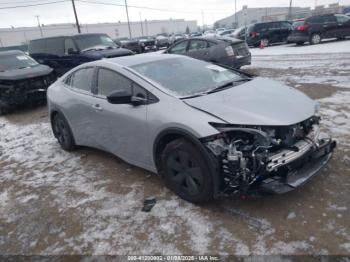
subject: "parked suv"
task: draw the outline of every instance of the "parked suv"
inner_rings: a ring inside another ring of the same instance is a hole
[[[249,46],[253,46],[258,47],[262,40],[265,47],[273,43],[278,43],[287,42],[287,39],[292,30],[291,27],[291,23],[287,21],[276,21],[274,22],[258,23],[250,25],[247,30],[247,42]]]
[[[45,38],[30,41],[29,48],[29,52],[30,56],[37,60],[39,63],[47,65],[53,68],[58,75],[61,75],[73,68],[83,63],[101,59],[104,58],[109,58],[130,55],[134,54],[133,52],[127,49],[120,48],[107,34],[80,34],[79,35],[69,36],[64,36]]]
[[[173,54],[177,54],[189,56],[198,59],[234,68],[239,68],[242,66],[251,64],[251,54],[247,45],[243,40],[225,37],[198,37],[196,38],[187,39],[176,43],[167,50],[166,53]]]
[[[292,34],[289,36],[288,41],[301,45],[308,41],[311,44],[319,44],[322,39],[329,38],[335,38],[342,39],[350,35],[350,17],[340,14],[327,14],[325,15],[314,16],[306,19],[304,23],[294,28]]]
[[[20,105],[29,105],[40,103],[46,100],[46,91],[49,85],[50,85],[56,80],[56,76],[51,68],[45,65],[41,65],[21,51],[13,50],[11,51],[4,51],[0,52],[0,115],[10,112],[11,110]]]

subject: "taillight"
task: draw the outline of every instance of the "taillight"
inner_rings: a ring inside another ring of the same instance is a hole
[[[255,32],[251,32],[250,35],[253,39],[254,38],[257,36],[257,33]]]
[[[296,30],[300,31],[304,31],[307,30],[308,26],[309,25],[301,25],[297,26]]]
[[[234,56],[235,55],[234,52],[233,48],[231,46],[227,46],[225,49],[226,52],[228,56]]]

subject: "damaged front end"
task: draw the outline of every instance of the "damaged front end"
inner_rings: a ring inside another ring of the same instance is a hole
[[[324,137],[320,134],[319,125],[319,116],[314,116],[295,125],[287,126],[243,126],[209,123],[214,127],[221,132],[217,135],[203,138],[202,141],[210,153],[218,160],[219,166],[219,172],[222,178],[222,185],[220,189],[220,195],[246,194],[262,191],[272,193],[285,193],[290,191],[303,184],[318,172],[328,162],[337,143],[330,138]]]

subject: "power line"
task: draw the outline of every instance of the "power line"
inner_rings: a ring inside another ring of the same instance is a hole
[[[60,1],[51,2],[43,3],[34,4],[26,5],[20,5],[14,6],[4,7],[0,7],[0,10],[10,9],[23,8],[30,7],[39,6],[53,4],[67,2],[67,0],[62,0]]]
[[[0,5],[4,5],[23,4],[31,3],[44,2],[51,1],[49,0],[29,0],[25,1],[17,1],[5,2],[1,2],[0,0]]]
[[[201,11],[185,11],[170,9],[155,8],[155,7],[142,6],[128,5],[129,8],[143,9],[156,11],[171,12],[175,13],[176,12],[181,13],[200,14],[201,14]],[[125,5],[123,4],[119,4],[107,2],[99,2],[88,0],[76,0],[77,2],[93,4],[106,5],[114,6],[125,7]],[[227,13],[227,11],[217,11],[215,12],[211,12],[214,13]],[[207,11],[205,12],[209,12],[211,11]]]

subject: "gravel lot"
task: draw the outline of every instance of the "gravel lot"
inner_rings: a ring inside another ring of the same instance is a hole
[[[325,254],[350,255],[350,156],[350,53],[331,53],[323,50],[341,50],[346,44],[350,47],[350,40],[309,47],[282,46],[253,50],[253,65],[244,70],[285,82],[299,89],[320,102],[322,110],[324,130],[331,133],[338,141],[338,148],[328,167],[316,178],[303,187],[289,194],[255,199],[221,199],[203,206],[196,206],[180,199],[164,187],[162,180],[148,172],[129,165],[114,156],[97,150],[82,148],[72,153],[62,151],[52,135],[46,107],[17,111],[0,119],[0,254],[108,254],[112,255],[133,254],[235,254],[239,255],[256,254]],[[150,213],[141,212],[144,199],[154,195],[158,201]]]

